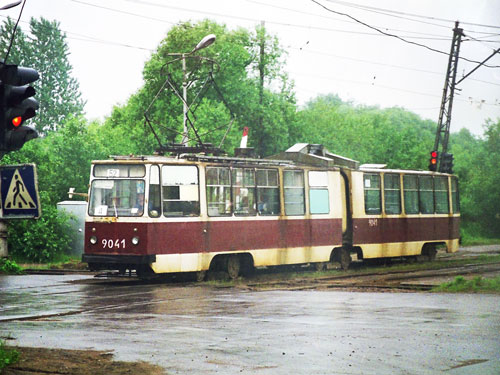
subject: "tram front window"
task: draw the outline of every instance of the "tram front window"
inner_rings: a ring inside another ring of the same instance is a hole
[[[142,216],[144,212],[144,200],[145,184],[143,180],[121,179],[119,180],[93,180],[91,188],[89,202],[89,214],[92,216]]]

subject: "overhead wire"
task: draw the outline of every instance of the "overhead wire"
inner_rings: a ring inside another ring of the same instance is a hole
[[[74,40],[89,42],[97,43],[101,44],[112,45],[120,47],[130,48],[134,49],[148,51],[153,53],[155,49],[138,46],[128,44],[94,37],[92,36],[82,34],[69,31],[59,28],[59,30],[65,33],[67,39]],[[26,21],[19,21],[23,24],[30,25],[30,22]],[[5,19],[10,18],[7,16],[0,15],[0,17]],[[41,27],[45,27],[42,24]],[[26,37],[30,38],[29,35]]]
[[[153,51],[152,49],[115,42],[66,31],[64,32],[77,37],[67,37],[70,39],[115,45],[121,47],[132,48],[142,50]],[[79,0],[71,0],[73,2],[115,12],[146,19],[169,24],[174,25],[175,23],[158,18],[146,16],[135,13],[94,4]],[[123,0],[130,2],[175,9],[192,12],[198,12],[198,11],[190,9],[175,7],[171,7],[152,3],[148,1],[134,0]],[[338,32],[342,32],[367,35],[378,35],[380,34],[359,32],[347,30],[313,27],[311,28],[316,29]],[[440,74],[440,73],[391,65],[359,60],[367,63],[383,65],[433,74]],[[285,26],[304,28],[310,28],[312,27],[301,25],[296,25],[289,23],[270,22],[269,23]],[[215,13],[213,15],[247,20],[254,22],[257,20],[249,18],[233,16]],[[383,35],[386,33],[360,21],[353,18],[355,23],[360,23],[375,30]],[[400,36],[389,34],[389,36],[396,37],[403,40],[408,43],[420,45],[420,43],[405,40]],[[481,41],[468,35],[468,37],[477,42]],[[491,82],[476,80],[480,82],[499,85]],[[442,51],[436,50],[436,52],[448,55],[448,53]],[[333,57],[350,59],[351,58],[332,55]],[[388,87],[384,88],[402,91],[404,91],[400,89]],[[333,13],[338,13],[343,16],[351,17],[348,15],[333,11]],[[324,8],[328,9],[316,1],[311,0]],[[429,95],[424,93],[413,92],[420,95]],[[491,36],[496,36],[496,34],[488,33]],[[320,53],[316,51],[309,51],[312,53]],[[371,84],[367,83],[356,82],[360,84]],[[429,46],[421,45],[422,46],[431,49]],[[207,12],[199,12],[205,14]],[[444,38],[449,40],[452,38]],[[378,85],[378,87],[385,87]],[[464,60],[475,62],[470,60]]]
[[[369,86],[376,88],[380,88],[393,91],[404,92],[418,95],[422,96],[429,97],[441,98],[441,95],[428,93],[412,90],[399,88],[385,85],[377,84],[373,85],[372,83],[364,81],[354,80],[336,77],[329,77],[323,76],[307,73],[293,72],[289,72],[295,75],[312,77],[324,80],[325,79],[335,81],[351,83],[360,85]],[[490,106],[500,106],[500,103],[492,103],[481,100],[472,97],[466,98],[456,97],[455,100],[463,102],[472,103],[479,103],[484,104]]]
[[[430,74],[441,75],[443,73],[438,72],[398,65],[382,63],[369,60],[360,59],[337,55],[322,51],[318,51],[309,49],[304,50],[294,47],[288,47],[293,50],[299,50],[308,53],[326,56],[369,64],[384,66],[411,71]],[[96,43],[140,50],[151,52],[154,52],[154,49],[117,42],[94,37],[61,29],[66,34],[68,39],[73,40]],[[486,84],[500,86],[500,84],[488,81],[471,78],[471,80]],[[25,21],[20,22],[29,25],[29,22]],[[80,2],[82,1],[75,0],[75,2]],[[0,17],[7,18],[6,16],[0,16]]]
[[[341,59],[363,63],[373,65],[385,66],[387,67],[422,73],[437,75],[441,76],[444,74],[441,72],[433,71],[412,67],[393,64],[382,63],[370,60],[355,58],[333,54],[328,52],[308,49],[304,49],[295,47],[289,47],[290,49],[313,54],[331,57]],[[491,85],[500,86],[500,83],[490,82],[492,81],[486,81],[474,78],[470,78],[469,80]]]
[[[248,22],[259,23],[263,20],[260,19],[232,15],[208,11],[185,8],[163,4],[152,3],[148,1],[134,0],[122,0],[129,2],[162,8],[192,13],[197,13],[201,14],[240,20]],[[312,30],[335,32],[339,32],[358,35],[368,35],[377,36],[380,34],[367,32],[332,28],[316,26],[296,24],[290,23],[265,20],[266,23],[274,25]],[[70,1],[81,4],[126,14],[130,15],[134,15],[134,13],[126,12],[112,8],[102,6],[80,0],[70,0]],[[429,37],[422,37],[409,35],[405,38],[414,39],[439,40],[451,40],[451,38],[438,36],[433,38]],[[137,16],[144,18],[141,14]],[[154,20],[163,21],[157,19],[151,18]]]
[[[387,9],[370,6],[353,3],[347,1],[337,0],[324,0],[328,2],[340,4],[345,6],[368,10],[375,12],[379,12],[390,13],[403,16],[407,16],[425,19],[438,21],[443,22],[454,23],[456,20],[442,18],[406,12],[398,11],[391,9]],[[461,21],[461,24],[472,26],[476,26],[480,27],[500,29],[500,25],[490,25],[474,23]],[[433,24],[436,26],[443,26],[441,25]]]
[[[347,17],[366,27],[376,31],[381,34],[387,36],[395,38],[406,43],[418,46],[443,55],[449,55],[449,53],[439,50],[421,43],[411,41],[404,37],[394,34],[389,33],[382,30],[358,19],[349,14],[331,9],[316,0],[311,0],[311,1],[329,12]],[[481,62],[462,57],[458,57],[461,59],[470,62],[478,64]],[[493,68],[499,68],[500,66],[483,65],[486,67]]]
[[[307,15],[315,17],[322,18],[329,20],[333,20],[345,23],[356,24],[356,22],[354,21],[345,20],[340,18],[335,18],[329,17],[315,13],[305,12],[301,10],[294,9],[287,7],[279,6],[267,3],[254,0],[246,0],[247,2],[276,9],[290,11],[288,12],[298,13],[302,15]],[[452,39],[447,35],[438,35],[429,33],[407,30],[403,30],[390,28],[386,28],[386,30],[416,34],[420,35],[431,36],[437,39],[448,40]]]

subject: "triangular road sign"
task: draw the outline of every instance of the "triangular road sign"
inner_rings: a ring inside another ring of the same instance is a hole
[[[4,204],[4,209],[34,209],[37,207],[29,193],[23,180],[20,174],[18,169],[16,169],[12,178],[11,181]]]

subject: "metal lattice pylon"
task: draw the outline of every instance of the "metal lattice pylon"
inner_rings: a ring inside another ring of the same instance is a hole
[[[447,153],[450,127],[453,102],[455,88],[461,38],[464,30],[458,27],[458,21],[455,25],[448,65],[444,87],[438,123],[438,127],[434,146],[434,150],[438,152],[439,157],[437,170],[442,172],[442,158],[443,154]]]

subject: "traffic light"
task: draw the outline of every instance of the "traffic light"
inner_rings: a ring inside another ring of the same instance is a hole
[[[429,169],[431,171],[437,171],[438,162],[438,158],[439,154],[438,151],[432,151],[430,152]]]
[[[446,173],[454,173],[452,172],[453,166],[453,161],[454,159],[453,154],[448,153],[444,153],[442,154],[441,167],[441,172]]]
[[[25,121],[35,116],[36,110],[40,107],[36,99],[32,98],[35,94],[35,89],[29,85],[39,79],[39,75],[37,71],[31,68],[19,67],[16,65],[7,65],[0,61],[0,151],[6,152],[18,150],[23,146],[25,142],[38,137],[37,131],[33,128],[29,126],[22,126]]]

